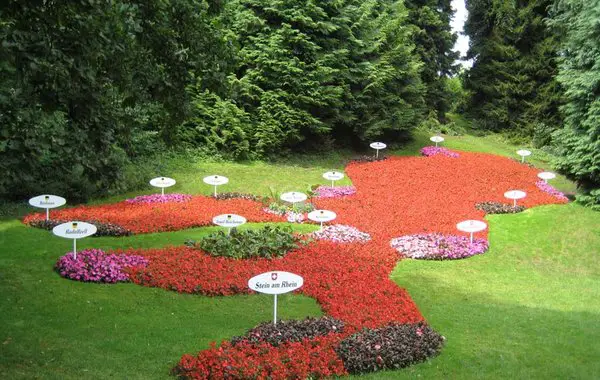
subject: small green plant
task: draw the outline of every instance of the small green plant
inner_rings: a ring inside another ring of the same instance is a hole
[[[233,227],[229,235],[222,231],[209,235],[198,242],[191,240],[186,241],[186,245],[201,249],[211,255],[238,259],[257,258],[270,258],[281,257],[291,250],[299,247],[301,240],[297,235],[293,234],[292,228],[288,226],[282,227],[275,227],[267,226],[258,230],[249,230],[239,231]]]

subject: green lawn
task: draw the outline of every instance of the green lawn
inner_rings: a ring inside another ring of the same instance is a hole
[[[460,261],[436,262],[406,260],[399,263],[391,276],[401,286],[407,289],[430,324],[447,338],[447,344],[439,357],[408,369],[365,376],[369,378],[397,378],[410,377],[433,378],[598,378],[600,371],[600,267],[597,258],[600,253],[600,214],[572,204],[534,208],[520,214],[489,217],[491,250],[484,255]],[[209,343],[237,335],[272,316],[272,296],[205,297],[180,294],[128,284],[109,285],[87,284],[62,279],[52,269],[57,258],[70,249],[70,241],[51,236],[50,232],[28,228],[6,214],[23,213],[23,207],[4,210],[4,218],[0,223],[0,379],[55,379],[95,378],[168,379],[170,369],[184,353],[192,353],[207,347]],[[190,162],[171,174],[180,182],[171,191],[208,194],[212,189],[201,182],[204,176],[216,173],[229,176],[232,181],[220,191],[239,191],[267,195],[271,185],[278,191],[306,189],[309,185],[328,182],[320,177],[324,171],[342,168],[350,153],[320,156],[305,156],[275,163],[256,162],[243,164]],[[154,234],[122,238],[91,238],[80,241],[79,247],[117,248],[122,247],[152,247],[181,243],[188,238],[196,239],[216,229],[212,227],[161,234]],[[447,147],[514,156],[515,147],[506,144],[497,137],[447,137]],[[286,319],[322,314],[315,300],[300,296],[281,297],[279,312]],[[413,143],[393,154],[417,154],[419,148],[428,143],[428,134],[419,133]],[[565,180],[562,189],[573,188]],[[111,198],[122,199],[132,193]]]

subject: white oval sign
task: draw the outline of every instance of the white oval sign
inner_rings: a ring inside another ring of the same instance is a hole
[[[247,222],[246,218],[239,215],[233,214],[224,214],[213,217],[213,224],[223,227],[233,228],[244,224]]]
[[[59,196],[51,195],[40,195],[29,199],[29,204],[35,207],[48,209],[53,208],[59,207],[66,204],[66,199]]]
[[[518,155],[523,157],[530,156],[532,154],[531,151],[527,150],[521,150],[517,151],[517,153]]]
[[[299,192],[288,192],[281,194],[280,199],[287,202],[294,203],[301,202],[307,199],[307,195],[303,193]]]
[[[444,138],[440,136],[434,136],[430,138],[430,141],[435,142],[437,143],[445,141],[444,140]]]
[[[308,218],[313,221],[318,222],[328,222],[334,220],[337,216],[335,212],[327,210],[315,210],[309,213],[308,214]]]
[[[260,274],[251,278],[248,282],[248,287],[253,290],[261,293],[270,294],[281,294],[293,291],[299,288],[303,285],[303,278],[300,276],[289,272],[279,271],[273,271]]]
[[[150,185],[160,188],[164,188],[172,186],[176,184],[176,182],[174,179],[166,177],[157,177],[149,181]]]
[[[516,190],[512,190],[504,193],[504,196],[509,199],[515,200],[524,198],[526,197],[526,193],[524,191]]]
[[[387,145],[381,142],[375,142],[370,144],[370,147],[377,150],[384,149],[388,146]]]
[[[461,231],[470,233],[479,232],[484,230],[487,228],[487,224],[485,222],[477,220],[468,220],[461,222],[456,225],[457,229]]]
[[[85,222],[75,221],[72,221],[55,226],[52,231],[54,235],[65,238],[76,239],[84,238],[92,235],[96,233],[97,229],[95,225]]]
[[[341,172],[334,171],[330,171],[323,174],[323,178],[328,179],[326,180],[336,181],[344,178],[344,174]]]
[[[216,186],[219,185],[227,184],[230,180],[226,177],[218,175],[212,175],[203,178],[203,182],[207,184]]]
[[[550,180],[556,178],[556,174],[551,172],[542,172],[537,175],[540,179],[547,180],[545,181]]]

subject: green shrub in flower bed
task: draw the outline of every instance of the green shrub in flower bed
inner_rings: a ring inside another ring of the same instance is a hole
[[[222,231],[209,235],[198,242],[191,240],[186,241],[185,245],[201,249],[211,255],[238,259],[255,258],[267,258],[282,257],[289,251],[298,247],[302,240],[300,237],[294,234],[292,228],[288,226],[267,226],[257,230],[247,230],[239,231],[232,227],[230,235]]]
[[[115,237],[124,236],[128,236],[132,234],[130,231],[118,225],[110,223],[105,223],[93,221],[87,221],[96,226],[97,232],[93,236],[97,237],[104,236],[110,236]],[[65,223],[65,221],[51,220],[35,220],[28,223],[32,227],[39,228],[47,230],[52,230],[56,226],[60,224]]]
[[[373,372],[382,370],[403,368],[426,360],[439,354],[444,342],[445,338],[423,323],[417,324],[393,324],[377,329],[365,329],[343,340],[336,351],[343,361],[347,371],[354,374]]]
[[[280,215],[284,215],[289,212],[302,213],[308,213],[315,210],[315,206],[311,203],[307,202],[308,203],[297,203],[293,206],[289,204],[284,204],[276,202],[271,202],[266,211],[275,214]]]
[[[484,211],[487,214],[501,214],[516,213],[524,211],[527,207],[517,205],[516,207],[512,206],[513,205],[497,202],[482,202],[475,205],[476,209]]]
[[[388,157],[381,155],[379,157],[367,155],[361,155],[359,156],[354,157],[349,161],[354,162],[369,162],[382,161],[386,159]]]
[[[343,322],[331,317],[326,316],[319,318],[307,318],[303,320],[294,320],[280,321],[276,324],[269,322],[265,322],[248,331],[245,335],[233,337],[230,344],[235,345],[244,342],[255,344],[266,342],[276,347],[285,342],[299,342],[305,339],[311,339],[320,336],[324,336],[333,333],[339,333],[343,332],[344,326]]]
[[[235,192],[227,192],[223,193],[219,193],[215,196],[213,196],[214,198],[218,200],[237,199],[243,199],[255,201],[260,201],[262,198],[252,194],[243,193]]]

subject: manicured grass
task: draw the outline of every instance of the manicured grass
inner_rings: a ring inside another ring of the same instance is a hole
[[[490,249],[488,253],[465,260],[439,262],[431,261],[405,260],[399,263],[391,276],[399,285],[407,289],[430,324],[447,338],[447,345],[440,356],[426,363],[402,371],[375,374],[366,378],[436,378],[477,379],[482,378],[595,379],[600,373],[600,326],[598,322],[600,318],[600,263],[597,258],[600,251],[600,214],[574,204],[563,206],[544,206],[513,215],[497,215],[488,217],[490,228]]]
[[[211,341],[220,341],[241,334],[258,323],[272,319],[272,296],[263,295],[220,297],[207,297],[181,294],[129,284],[103,285],[64,280],[52,269],[59,256],[70,250],[71,241],[54,237],[50,232],[26,227],[16,220],[0,222],[0,244],[2,251],[0,259],[0,307],[2,318],[0,329],[0,379],[31,379],[122,378],[135,379],[168,378],[170,369],[184,353],[194,353],[208,346]],[[218,228],[210,228],[119,238],[89,238],[80,241],[78,247],[119,248],[132,246],[139,247],[155,247],[171,244],[182,244],[187,237],[196,239]],[[279,315],[285,319],[298,319],[322,314],[314,299],[298,295],[284,295],[279,298]],[[301,226],[300,230],[311,231],[315,226]]]
[[[457,261],[435,262],[408,260],[400,262],[391,276],[401,286],[407,288],[428,322],[447,338],[447,345],[440,356],[428,362],[403,370],[370,375],[365,378],[597,378],[600,366],[596,358],[600,357],[600,299],[600,265],[597,260],[600,244],[600,214],[571,204],[535,208],[520,214],[489,217],[491,250],[484,255]],[[25,227],[13,217],[28,209],[20,206],[5,210],[0,226],[0,377],[4,379],[135,378],[169,378],[169,370],[184,353],[194,353],[208,346],[210,342],[230,338],[272,317],[272,297],[260,295],[224,297],[207,297],[181,294],[129,284],[106,285],[81,283],[60,278],[52,269],[56,259],[71,248],[70,241],[52,236],[50,232]],[[270,185],[277,191],[304,190],[310,185],[328,182],[320,176],[330,169],[341,170],[350,152],[323,156],[294,158],[276,163],[224,163],[188,162],[171,173],[180,183],[167,191],[209,194],[213,189],[201,182],[204,176],[217,173],[230,177],[231,183],[221,187],[218,191],[237,191],[268,195]],[[142,235],[124,238],[88,238],[79,242],[78,247],[116,248],[179,245],[187,238],[196,239],[219,228],[209,227],[168,233]],[[515,148],[496,137],[448,136],[446,145],[453,149],[489,152],[514,157]],[[315,301],[304,296],[285,296],[280,298],[279,312],[285,319],[322,314]],[[418,133],[409,146],[389,153],[411,155],[429,143],[429,134]],[[116,200],[140,194],[136,192],[110,198]],[[315,227],[295,225],[298,230],[307,231]],[[339,184],[351,183],[347,178]]]

